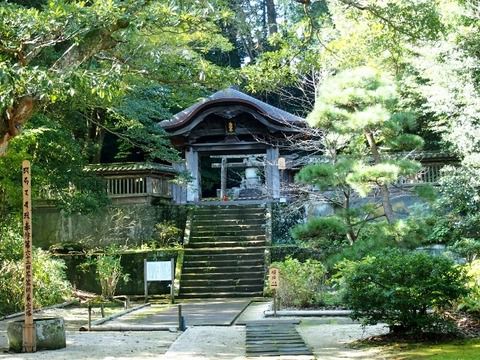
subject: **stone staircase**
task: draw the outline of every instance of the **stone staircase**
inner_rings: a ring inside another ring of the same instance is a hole
[[[185,246],[182,274],[180,284],[180,297],[187,298],[239,297],[262,296],[263,288],[265,267],[264,260],[266,235],[265,234],[265,208],[257,205],[202,206],[195,209],[192,218],[189,242]]]

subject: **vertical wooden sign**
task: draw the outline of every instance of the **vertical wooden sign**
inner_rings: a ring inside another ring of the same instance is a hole
[[[29,160],[25,160],[22,164],[23,204],[23,224],[24,246],[24,261],[25,283],[25,295],[24,299],[25,305],[25,319],[23,335],[23,352],[36,352],[36,345],[35,332],[33,320],[33,285],[32,262],[32,224],[31,220],[32,216],[31,191],[31,169]]]
[[[280,278],[280,271],[278,268],[272,267],[269,270],[269,280],[270,288],[273,292],[273,305],[274,317],[278,316],[277,315],[278,300],[277,299],[277,290],[279,286]]]
[[[270,289],[275,290],[279,287],[280,273],[278,268],[272,267],[269,270],[269,279]]]

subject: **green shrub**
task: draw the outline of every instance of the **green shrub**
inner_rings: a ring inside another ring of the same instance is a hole
[[[385,221],[377,221],[367,224],[354,244],[350,246],[345,247],[338,252],[330,256],[325,262],[329,269],[333,268],[337,263],[345,259],[350,260],[359,260],[370,254],[381,251],[387,248],[393,248],[408,249],[412,250],[423,244],[426,236],[423,229],[427,227],[424,223],[424,219],[411,217],[405,220],[398,220],[393,224],[389,224]]]
[[[457,254],[465,259],[468,263],[472,263],[475,260],[480,256],[480,241],[476,239],[468,238],[463,238],[458,240],[451,246],[449,248],[453,253]]]
[[[280,245],[276,246],[270,246],[271,262],[280,262],[284,261],[288,257],[293,258],[303,262],[308,259],[321,260],[323,257],[323,253],[313,249],[305,246],[293,245]]]
[[[467,272],[469,279],[467,285],[470,290],[469,294],[460,299],[458,306],[458,309],[472,314],[480,317],[480,260],[473,260],[470,264],[466,265]]]
[[[291,230],[293,238],[322,253],[324,258],[337,252],[349,245],[346,235],[346,227],[342,220],[336,216],[332,216],[328,217],[318,217],[310,219],[307,223],[298,225]]]
[[[182,232],[178,227],[176,227],[174,222],[170,221],[164,221],[155,225],[157,237],[154,241],[154,244],[161,248],[166,247],[172,246],[176,244],[180,243]]]
[[[96,275],[102,290],[102,297],[107,298],[112,298],[115,294],[117,286],[120,280],[127,282],[129,279],[129,274],[124,274],[121,260],[120,250],[117,246],[111,245],[102,252],[100,253],[91,253],[87,255],[87,261],[80,266],[86,269],[91,266],[94,266]]]
[[[295,241],[292,236],[290,230],[297,225],[303,222],[305,216],[303,208],[298,208],[284,204],[278,203],[273,203],[272,206],[272,243],[276,245],[283,244],[295,244]]]
[[[274,263],[271,265],[280,269],[280,276],[279,287],[277,290],[280,305],[286,307],[308,307],[318,303],[321,297],[324,283],[325,269],[321,262],[309,259],[304,262],[288,257],[285,261]]]
[[[33,273],[34,307],[38,308],[59,303],[65,300],[71,293],[71,287],[65,276],[65,265],[63,261],[52,258],[47,252],[35,248],[33,255]],[[0,314],[8,314],[20,311],[24,308],[24,268],[22,260],[2,260],[0,263]]]
[[[385,251],[366,257],[359,261],[345,261],[339,265],[340,272],[337,277],[342,289],[343,299],[346,305],[353,311],[352,318],[371,325],[383,322],[387,324],[392,332],[443,331],[440,327],[444,325],[435,314],[429,312],[430,308],[438,310],[451,306],[454,301],[468,292],[465,286],[467,278],[464,270],[445,257],[439,256],[435,257],[419,252],[407,252],[396,249]]]

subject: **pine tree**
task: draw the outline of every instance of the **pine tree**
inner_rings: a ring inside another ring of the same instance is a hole
[[[420,169],[420,163],[409,159],[407,154],[422,147],[423,141],[421,137],[407,132],[415,127],[415,117],[410,113],[400,110],[399,97],[394,81],[384,74],[366,66],[342,72],[328,79],[321,85],[314,109],[307,119],[311,126],[321,128],[330,136],[335,134],[347,139],[339,149],[326,151],[330,156],[327,162],[309,165],[302,169],[296,179],[304,183],[316,185],[323,192],[325,199],[335,208],[335,215],[331,216],[331,220],[336,222],[340,219],[345,226],[345,233],[350,243],[354,243],[365,223],[384,215],[388,223],[393,223],[395,219],[390,194],[390,187],[402,177],[406,177],[416,174]],[[372,203],[360,206],[351,203],[354,196],[366,197],[374,190],[378,190],[381,195],[379,208]],[[300,237],[305,237],[309,230],[308,223]]]

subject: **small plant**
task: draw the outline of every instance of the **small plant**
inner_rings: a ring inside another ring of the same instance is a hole
[[[160,223],[155,226],[157,236],[155,241],[159,248],[172,246],[178,244],[180,241],[182,233],[181,229],[175,226],[175,223],[171,221],[165,221]]]
[[[344,303],[353,311],[352,318],[356,320],[360,320],[366,325],[372,325],[383,322],[387,324],[392,332],[402,333],[423,332],[444,332],[450,328],[434,313],[429,310],[440,310],[448,308],[458,299],[468,293],[466,286],[467,277],[464,270],[445,257],[439,256],[433,256],[418,252],[407,252],[395,249],[380,252],[357,261],[345,261],[340,263],[337,278],[342,290]]]
[[[322,287],[324,283],[325,269],[321,262],[309,259],[304,262],[288,257],[282,262],[273,263],[272,266],[279,268],[280,274],[279,288],[277,290],[277,294],[281,305],[285,307],[308,307],[317,303],[322,291]]]
[[[115,294],[118,283],[121,279],[126,283],[129,279],[129,274],[124,274],[121,264],[121,256],[119,253],[119,247],[111,245],[101,253],[94,253],[92,252],[87,255],[88,259],[81,267],[95,266],[96,274],[101,286],[102,292],[102,297],[107,298],[112,298]]]

